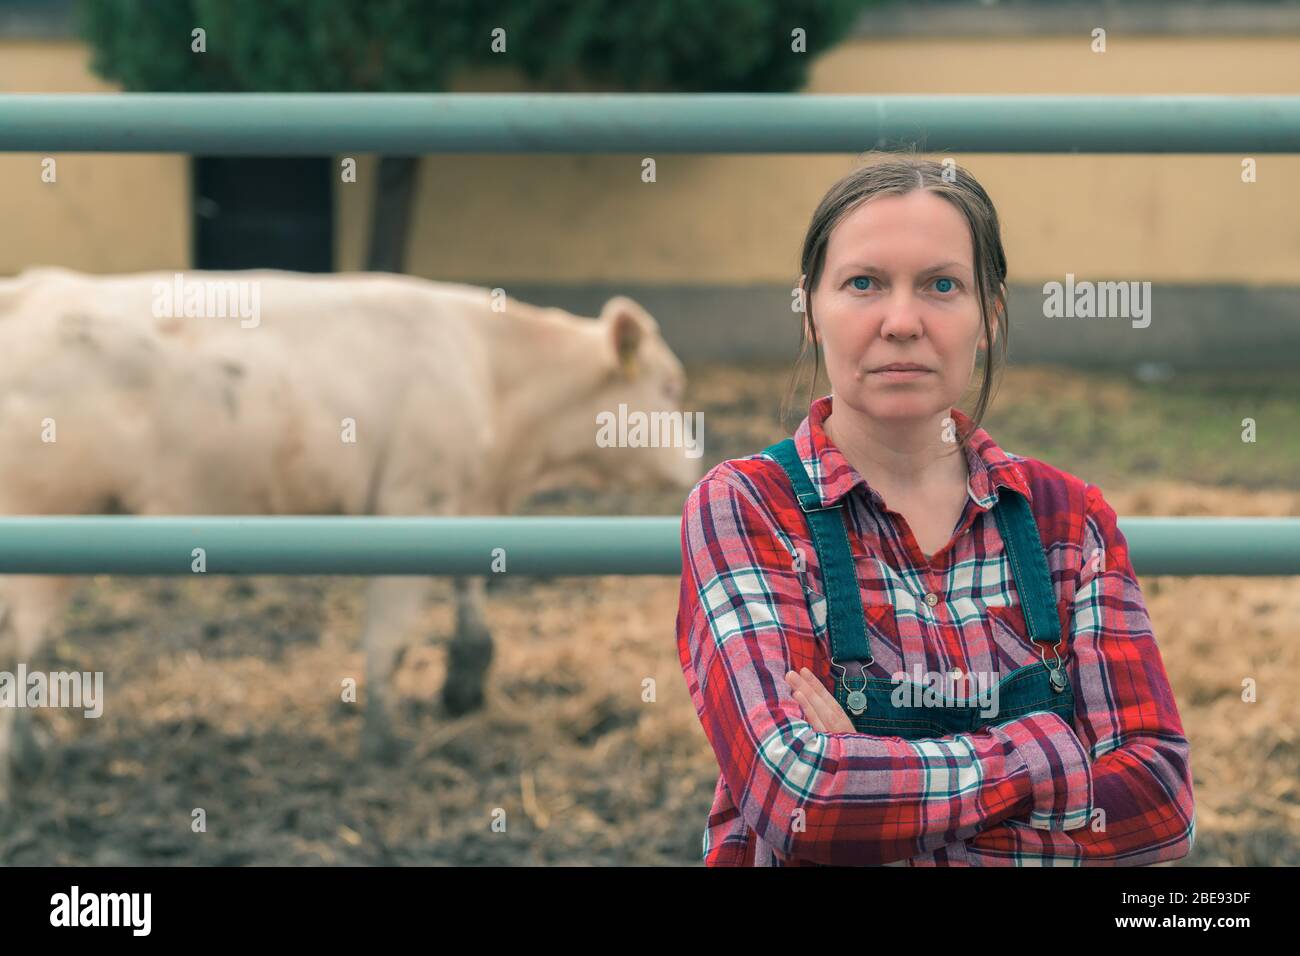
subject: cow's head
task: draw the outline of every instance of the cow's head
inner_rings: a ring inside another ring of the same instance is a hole
[[[703,474],[704,429],[702,412],[682,409],[686,379],[683,366],[662,338],[658,324],[642,306],[626,296],[616,296],[607,301],[595,326],[598,372],[589,407],[591,455],[586,457],[591,476],[602,487],[658,487],[691,488]]]

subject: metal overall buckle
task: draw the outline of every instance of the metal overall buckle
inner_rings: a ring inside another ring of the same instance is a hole
[[[1039,642],[1040,658],[1048,670],[1052,690],[1056,693],[1061,693],[1067,688],[1068,680],[1063,671],[1063,663],[1059,654],[1059,649],[1065,638],[1061,638],[1053,647],[1054,654],[1056,658],[1056,668],[1052,667],[1046,660],[1044,643]]]
[[[831,666],[841,670],[840,683],[847,694],[846,705],[853,716],[860,716],[867,708],[868,699],[865,693],[865,683],[867,679],[866,670],[867,666],[874,662],[874,655],[865,662],[860,663],[861,674],[864,681],[864,689],[860,690],[855,689],[851,690],[847,682],[847,668],[831,658]]]

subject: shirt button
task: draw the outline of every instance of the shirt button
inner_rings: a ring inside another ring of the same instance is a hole
[[[938,595],[933,592],[930,592],[925,595],[925,602],[931,607],[936,606],[939,600]]]

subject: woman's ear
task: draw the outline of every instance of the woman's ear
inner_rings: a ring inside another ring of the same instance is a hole
[[[988,326],[988,340],[986,343],[986,336],[982,332],[977,343],[977,352],[983,352],[997,342],[997,338],[999,333],[999,323],[996,317]],[[997,314],[999,317],[1002,313],[1003,307],[999,306]]]

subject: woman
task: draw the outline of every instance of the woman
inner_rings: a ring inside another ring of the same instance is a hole
[[[693,489],[684,507],[678,645],[688,689],[722,770],[704,835],[705,865],[1138,865],[1184,857],[1194,842],[1194,814],[1189,748],[1115,513],[1096,486],[1045,463],[1002,451],[979,424],[990,401],[994,343],[1005,361],[1007,271],[996,212],[983,187],[964,169],[911,157],[890,157],[855,170],[827,191],[804,236],[800,288],[806,350],[823,350],[832,393],[814,402],[794,436],[755,455],[719,463]],[[981,387],[971,417],[954,407],[970,385],[979,355],[984,357]]]

